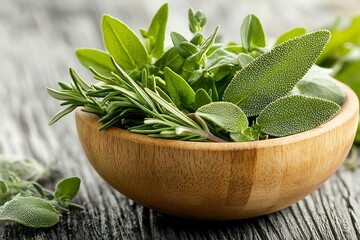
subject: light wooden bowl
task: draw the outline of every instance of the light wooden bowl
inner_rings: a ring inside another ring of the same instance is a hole
[[[244,143],[215,143],[193,142],[159,139],[153,139],[144,135],[134,134],[118,128],[113,128],[103,131],[98,131],[99,125],[97,116],[76,110],[76,123],[81,144],[90,162],[103,179],[120,192],[137,202],[160,212],[183,217],[212,220],[226,220],[248,218],[271,213],[287,207],[314,191],[336,171],[345,159],[352,145],[357,127],[359,111],[358,99],[350,88],[342,84],[341,85],[348,95],[340,113],[327,123],[315,129],[287,137]]]

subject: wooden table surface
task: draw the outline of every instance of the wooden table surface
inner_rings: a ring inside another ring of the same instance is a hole
[[[0,8],[0,154],[17,154],[31,156],[59,171],[62,176],[80,176],[83,182],[77,201],[85,206],[85,211],[65,214],[59,224],[49,229],[35,230],[8,223],[0,223],[0,239],[355,239],[360,238],[360,170],[351,171],[343,167],[319,189],[305,199],[282,211],[265,216],[247,220],[224,222],[209,222],[181,219],[160,214],[135,203],[114,190],[101,179],[88,163],[77,138],[73,116],[67,117],[52,127],[47,124],[52,115],[59,110],[58,103],[49,97],[46,92],[46,86],[55,88],[58,81],[70,81],[67,68],[74,67],[86,80],[91,77],[80,65],[75,58],[74,49],[82,47],[102,48],[102,41],[99,25],[103,13],[109,13],[125,21],[134,29],[147,28],[149,20],[156,10],[164,1],[134,0],[130,1],[96,0],[1,0]],[[306,0],[293,2],[284,0],[268,1],[264,0],[254,1],[197,1],[183,0],[169,3],[171,10],[169,28],[183,33],[187,32],[187,9],[191,6],[195,9],[201,9],[208,15],[210,32],[218,23],[225,39],[238,39],[238,30],[242,20],[246,14],[251,12],[257,14],[264,23],[268,36],[274,36],[289,28],[301,25],[311,29],[322,26],[334,20],[335,15],[348,16],[360,11],[360,2],[356,0],[338,1],[314,1]]]

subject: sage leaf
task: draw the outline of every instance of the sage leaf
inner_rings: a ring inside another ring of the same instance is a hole
[[[239,107],[234,104],[227,102],[213,102],[199,108],[196,112],[197,115],[206,120],[227,131],[232,132],[237,132],[242,131],[248,127],[248,119],[244,113]]]
[[[139,69],[148,63],[149,57],[147,51],[144,46],[140,40],[136,35],[127,25],[120,21],[108,15],[104,15],[102,22],[102,29],[104,41],[106,48],[110,54],[121,67],[126,71],[133,70],[137,68]]]
[[[298,81],[302,78],[314,63],[328,41],[330,37],[330,32],[326,30],[318,30],[287,41],[274,47],[270,51],[263,54],[256,58],[245,67],[236,73],[224,93],[223,100],[236,104],[244,111],[247,116],[255,116],[270,103],[278,98],[283,96],[290,92]]]
[[[160,58],[163,53],[165,37],[166,27],[168,18],[168,14],[169,10],[168,3],[165,3],[157,12],[153,18],[150,25],[148,32],[148,37],[153,37],[154,41],[155,41],[154,46],[151,50],[150,55],[151,55],[156,58]]]
[[[194,107],[195,97],[195,93],[194,91],[188,83],[179,75],[173,71],[169,68],[165,68],[164,71],[165,80],[166,84],[166,89],[169,95],[177,106],[183,109],[192,110]]]
[[[281,43],[291,39],[295,37],[300,36],[306,33],[306,29],[301,27],[296,27],[298,28],[294,28],[284,33],[276,40],[275,45],[277,45]]]
[[[243,48],[248,52],[252,49],[253,46],[261,47],[265,47],[266,45],[265,35],[260,21],[255,15],[251,14],[250,14],[245,17],[245,18],[242,24],[240,32],[241,32],[241,39]]]
[[[341,107],[337,104],[331,101],[323,99],[303,96],[301,95],[294,95],[292,96],[286,96],[278,99],[270,104],[262,111],[257,119],[257,123],[259,124],[262,131],[267,134],[276,137],[286,136],[305,131],[317,127],[326,122],[336,115],[340,111]]]
[[[116,71],[110,59],[110,55],[107,53],[94,49],[79,49],[77,50],[76,51],[76,55],[81,64],[85,67],[89,69],[91,67],[99,73],[104,76],[108,77],[112,77],[111,71]]]
[[[343,89],[336,83],[335,79],[330,76],[325,69],[319,67],[314,65],[304,77],[304,78],[300,80],[292,91],[292,92],[296,92],[299,94],[311,97],[316,97],[329,100],[334,102],[340,105],[344,102],[346,95]]]
[[[75,197],[79,190],[81,182],[80,178],[76,177],[68,177],[70,178],[66,178],[57,183],[56,187],[55,188],[54,197],[57,201],[61,202],[65,202],[65,203],[69,202]]]
[[[246,67],[250,62],[254,60],[254,58],[253,57],[249,55],[244,53],[240,53],[237,57],[237,59],[239,63],[242,68]]]
[[[195,98],[195,109],[197,109],[204,105],[208,104],[212,102],[212,100],[208,93],[203,89],[201,88],[196,91]]]
[[[5,203],[0,211],[0,221],[13,221],[28,227],[37,228],[51,227],[52,226],[59,222],[60,216],[59,212],[47,201],[41,198],[37,197],[29,196],[24,197],[16,197],[9,201]]]

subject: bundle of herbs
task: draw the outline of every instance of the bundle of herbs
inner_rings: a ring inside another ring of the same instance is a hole
[[[70,85],[60,82],[61,90],[48,89],[49,94],[62,102],[61,106],[68,106],[50,119],[50,125],[79,106],[84,111],[98,115],[102,130],[114,126],[152,137],[183,140],[224,142],[225,141],[252,141],[274,137],[281,137],[312,129],[326,122],[338,113],[345,98],[345,93],[329,75],[327,70],[314,65],[328,42],[331,34],[328,30],[319,30],[307,33],[303,30],[287,32],[278,38],[274,45],[267,44],[266,37],[259,19],[250,13],[244,20],[240,29],[241,44],[233,42],[226,44],[217,42],[218,26],[209,37],[204,37],[203,30],[207,19],[201,11],[194,12],[191,8],[188,13],[190,31],[193,35],[189,40],[176,31],[170,34],[173,46],[164,51],[164,45],[168,13],[168,4],[164,4],[155,15],[148,30],[140,30],[143,41],[124,23],[108,15],[103,16],[102,29],[104,42],[107,52],[91,49],[78,49],[76,54],[81,63],[91,71],[95,79],[100,80],[100,84],[88,84],[79,77],[74,70],[69,69],[73,81]]]

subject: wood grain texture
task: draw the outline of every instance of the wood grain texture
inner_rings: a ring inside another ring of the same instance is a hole
[[[136,0],[132,1],[56,0],[51,1],[35,0],[2,0],[0,10],[0,152],[7,154],[21,154],[33,156],[55,169],[63,176],[76,175],[82,177],[83,182],[77,202],[85,204],[86,211],[65,214],[60,223],[53,228],[42,230],[29,229],[8,223],[0,223],[0,239],[42,239],[203,239],[360,239],[360,171],[350,171],[343,167],[320,188],[305,199],[288,208],[270,215],[247,220],[226,222],[210,222],[187,220],[163,215],[137,204],[115,191],[100,178],[89,164],[77,138],[73,117],[68,117],[51,128],[46,123],[59,108],[56,102],[48,97],[45,87],[55,87],[57,81],[71,81],[66,68],[73,67],[85,78],[90,79],[75,58],[74,49],[81,47],[91,47],[102,48],[101,35],[99,30],[101,15],[107,12],[126,21],[134,28],[146,27],[151,16],[162,1],[152,1]],[[331,21],[336,14],[349,15],[359,10],[359,2],[354,0],[340,1],[267,1],[240,1],[236,3],[232,1],[185,1],[173,2],[170,18],[172,29],[184,22],[184,16],[188,7],[201,8],[206,12],[212,25],[221,24],[223,34],[235,39],[238,35],[238,25],[231,21],[240,22],[247,12],[254,12],[265,22],[268,33],[278,34],[288,28],[303,24],[310,29]],[[186,25],[178,32],[187,32]],[[132,14],[131,10],[136,8],[137,14]]]
[[[358,124],[359,106],[357,95],[347,85],[341,84],[347,96],[338,115],[316,129],[285,137],[263,141],[240,143],[205,143],[154,139],[114,127],[103,131],[97,130],[102,126],[95,115],[83,112],[79,109],[75,112],[78,134],[83,148],[89,160],[98,173],[112,186],[135,201],[160,212],[182,217],[211,220],[232,220],[253,217],[270,213],[287,207],[311,193],[331,176],[343,162],[352,145]]]

